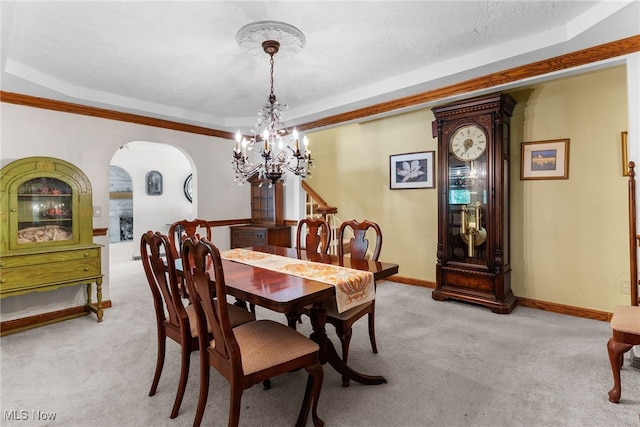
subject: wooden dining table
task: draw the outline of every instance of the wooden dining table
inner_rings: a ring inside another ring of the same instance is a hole
[[[325,331],[326,313],[323,302],[336,296],[335,286],[285,273],[265,269],[223,259],[224,276],[228,294],[238,299],[284,314],[292,313],[305,306],[312,306],[310,318],[313,331],[310,337],[320,345],[319,356],[322,364],[328,363],[342,376],[362,384],[375,385],[388,382],[383,376],[360,373],[344,363]],[[399,268],[397,264],[376,261],[351,259],[347,256],[341,257],[326,254],[308,253],[304,250],[273,246],[259,246],[244,248],[249,250],[326,264],[331,264],[359,270],[372,272],[375,280],[380,280],[397,273]],[[209,276],[213,277],[213,270]]]

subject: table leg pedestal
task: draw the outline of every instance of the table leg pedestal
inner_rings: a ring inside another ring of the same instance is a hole
[[[318,343],[320,347],[320,352],[319,357],[322,364],[328,363],[339,373],[345,378],[352,380],[365,385],[375,385],[387,383],[387,380],[381,376],[375,376],[363,374],[354,370],[343,361],[338,354],[331,340],[328,339],[325,328],[326,320],[326,310],[321,303],[315,303],[311,310],[311,323],[314,331],[311,335],[311,339]]]

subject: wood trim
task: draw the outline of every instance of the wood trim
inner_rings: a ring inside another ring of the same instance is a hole
[[[207,221],[210,226],[212,227],[216,227],[234,225],[251,223],[251,219],[247,218],[248,219],[239,219],[219,220]]]
[[[392,111],[417,106],[456,95],[468,93],[554,72],[633,53],[640,51],[640,34],[628,38],[600,45],[575,52],[490,74],[421,93],[366,107],[340,114],[323,118],[318,120],[297,126],[299,131],[303,131],[338,124]]]
[[[0,91],[0,101],[20,105],[69,113],[89,116],[166,129],[227,139],[235,139],[235,133],[166,120],[154,118],[128,113],[54,100],[9,92]]]
[[[629,235],[630,257],[630,290],[631,306],[638,306],[640,302],[640,298],[638,296],[638,268],[636,235],[637,237],[636,224],[637,219],[636,200],[635,169],[635,164],[632,160],[628,165],[628,197]]]
[[[525,307],[543,310],[557,313],[567,315],[609,322],[613,313],[577,307],[520,297],[517,297],[518,305]],[[402,276],[394,275],[384,279],[390,281],[410,285],[435,289],[437,285],[433,282]]]
[[[93,231],[93,236],[106,236],[107,234],[108,228],[94,228]]]
[[[395,275],[388,277],[384,280],[416,286],[424,287],[434,289],[437,287],[435,282],[418,279],[402,276]]]
[[[129,191],[125,192],[110,192],[109,194],[109,198],[112,199],[132,199],[133,197],[133,192]]]
[[[0,323],[0,336],[3,336],[34,328],[90,314],[84,305],[31,316],[23,318],[6,321]],[[102,308],[104,309],[112,307],[111,300],[102,301]]]
[[[289,220],[285,219],[284,221],[284,225],[288,226],[297,227],[298,223],[298,221],[296,220]]]
[[[609,322],[611,319],[612,313],[567,305],[531,299],[521,297],[517,297],[518,305],[562,314],[585,318]]]
[[[498,72],[413,95],[331,116],[295,126],[301,131],[309,130],[355,120],[392,111],[416,106],[452,96],[489,88],[566,69],[572,68],[640,51],[640,34],[628,38],[615,41]],[[210,136],[234,140],[235,134],[219,130],[110,110],[8,92],[0,91],[0,102],[4,102],[27,106],[96,117]]]

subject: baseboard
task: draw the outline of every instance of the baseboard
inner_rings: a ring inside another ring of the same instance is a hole
[[[402,276],[394,275],[386,278],[384,280],[416,286],[424,287],[433,289],[437,288],[435,282],[434,282]]]
[[[612,313],[590,309],[565,305],[549,302],[519,297],[517,297],[518,304],[522,306],[568,315],[596,320],[610,322],[612,315]]]
[[[2,322],[0,324],[0,336],[3,336],[42,326],[70,319],[91,314],[83,305],[46,313],[26,317]],[[102,309],[110,308],[112,305],[110,300],[102,301]]]
[[[519,305],[526,307],[568,315],[585,318],[609,322],[611,319],[612,313],[560,304],[520,297],[516,297]],[[385,280],[401,283],[409,285],[425,287],[435,289],[437,285],[433,282],[401,276],[395,275],[387,278]],[[640,359],[640,351],[639,350],[637,356]],[[638,362],[640,366],[640,360]]]

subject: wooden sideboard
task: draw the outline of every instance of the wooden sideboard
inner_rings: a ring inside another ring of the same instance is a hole
[[[276,246],[291,247],[291,227],[286,225],[261,225],[249,224],[251,225],[230,226],[230,244],[231,248],[239,248],[243,247],[271,245]]]
[[[284,216],[284,195],[281,181],[273,184],[267,181],[258,179],[256,174],[249,181],[251,188],[250,194],[251,212],[251,224],[230,227],[230,248],[271,245],[276,246],[291,247],[291,226],[285,225]]]

